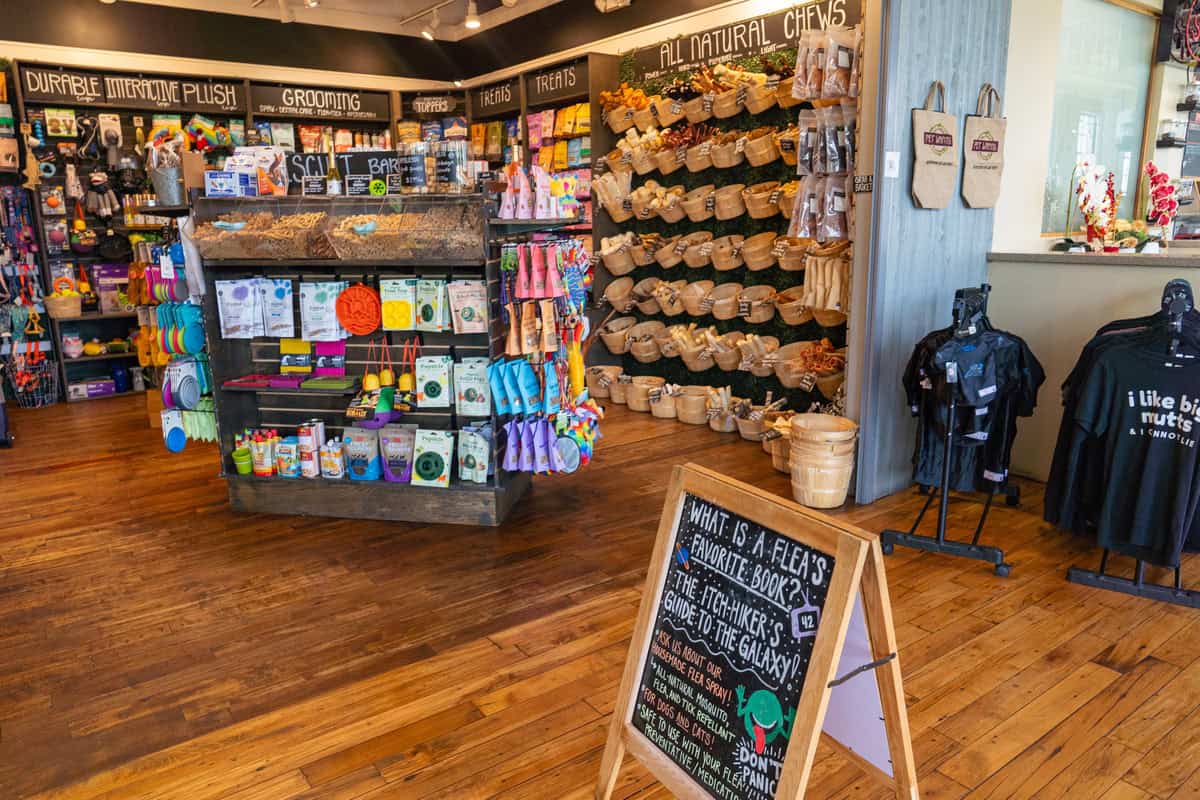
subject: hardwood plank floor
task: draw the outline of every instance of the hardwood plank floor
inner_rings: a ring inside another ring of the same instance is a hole
[[[613,409],[594,466],[576,476],[539,480],[503,529],[488,529],[234,514],[229,510],[213,447],[191,445],[179,457],[166,454],[137,397],[11,413],[19,446],[0,455],[0,797],[87,800],[381,800],[385,798],[590,798],[671,465],[689,460],[785,495],[790,478],[774,471],[759,446],[697,428]],[[924,797],[1182,798],[1200,793],[1200,613],[1067,584],[1065,568],[1098,560],[1090,544],[1053,531],[1040,520],[1041,487],[1025,481],[1022,508],[994,508],[984,538],[1006,548],[1015,570],[1006,581],[979,563],[902,550],[886,560]],[[886,798],[888,793],[833,749],[819,748],[810,798]],[[909,525],[923,499],[908,491],[867,507],[849,506],[836,514],[873,531]],[[628,759],[616,787],[621,800],[654,800],[671,795]],[[952,531],[966,535],[982,507],[976,500],[958,497],[949,510]],[[1185,564],[1188,585],[1200,585],[1200,557]]]

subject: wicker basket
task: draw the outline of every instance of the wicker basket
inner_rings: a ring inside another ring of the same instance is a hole
[[[741,284],[735,283],[720,284],[712,290],[712,314],[715,319],[722,320],[729,320],[735,318],[738,314],[738,297],[743,288]]]
[[[771,267],[777,262],[773,252],[774,243],[777,237],[774,232],[767,231],[750,237],[744,241],[742,248],[742,258],[749,271],[760,271]]]
[[[686,194],[680,204],[689,219],[693,222],[699,223],[708,220],[714,215],[715,207],[714,185],[710,184],[694,189]]]
[[[794,326],[805,324],[813,319],[812,311],[803,302],[804,286],[797,286],[778,294],[776,300],[776,308],[780,317],[786,324]]]
[[[631,195],[630,200],[634,218],[640,221],[644,221],[656,216],[656,212],[652,205],[653,198],[645,193]]]
[[[750,324],[759,324],[767,322],[774,318],[776,311],[775,305],[776,291],[773,287],[765,285],[747,287],[739,294],[739,310],[743,318]]]
[[[608,350],[615,355],[622,355],[628,352],[628,337],[630,329],[638,323],[635,317],[622,317],[611,320],[599,330],[599,335]]]
[[[713,101],[713,115],[720,119],[724,119],[736,116],[743,110],[744,102],[739,102],[739,90],[734,89],[717,94]]]
[[[693,372],[704,372],[715,367],[715,361],[712,355],[705,350],[701,350],[691,354],[685,353],[681,353],[681,359],[686,367]]]
[[[745,153],[746,159],[752,166],[759,167],[772,163],[780,158],[780,153],[773,134],[767,134],[751,140],[745,145]]]
[[[590,396],[597,399],[606,399],[610,397],[610,388],[622,371],[620,366],[601,365],[588,368],[585,373],[585,381]]]
[[[608,112],[607,117],[607,123],[609,128],[616,134],[621,135],[630,128],[634,126],[633,115],[634,117],[634,110],[626,106],[620,106]]]
[[[756,84],[749,87],[745,94],[745,109],[753,114],[760,114],[775,106],[779,100],[774,87],[769,87],[765,84]]]
[[[704,96],[691,99],[684,104],[684,111],[690,124],[699,124],[712,118],[713,114],[711,105],[707,103]]]
[[[610,400],[614,403],[623,405],[627,404],[628,392],[632,382],[632,378],[622,373],[610,386]]]
[[[715,191],[715,215],[718,220],[724,221],[736,218],[746,213],[747,208],[742,195],[745,188],[744,184],[731,184],[720,188]]]
[[[777,378],[785,388],[794,389],[800,387],[807,373],[801,368],[799,358],[803,353],[813,348],[816,343],[812,341],[794,342],[779,349],[775,357],[774,371]]]
[[[693,173],[697,173],[712,168],[713,164],[711,156],[712,145],[711,141],[706,141],[687,149],[685,163],[689,171]]]
[[[634,307],[634,300],[632,293],[634,282],[633,278],[627,277],[621,277],[611,282],[604,291],[604,297],[615,310],[622,313],[629,311]]]
[[[736,344],[745,339],[745,334],[740,331],[731,331],[718,339],[722,344],[730,346],[728,350],[712,353],[718,367],[725,371],[731,371],[736,370],[741,361],[741,352]]]
[[[775,470],[789,475],[791,471],[790,464],[790,433],[782,429],[780,438],[773,439],[769,441],[770,452],[772,460],[772,465]]]
[[[737,416],[730,412],[720,412],[708,419],[709,427],[714,431],[721,433],[735,433],[738,431],[737,424]],[[738,399],[734,398],[735,402]]]
[[[689,268],[700,268],[708,265],[711,261],[713,233],[705,231],[700,231],[687,235],[683,240],[688,245],[683,255],[683,261]]]
[[[649,414],[651,410],[651,404],[649,400],[649,392],[653,389],[658,389],[666,384],[665,378],[654,376],[638,376],[633,378],[633,381],[628,390],[627,397],[627,405],[630,410]]]
[[[659,209],[658,214],[661,219],[666,222],[672,224],[677,223],[685,218],[686,212],[682,206],[682,198],[673,194],[672,199],[668,201],[667,205]]]
[[[676,414],[678,420],[687,424],[698,425],[707,425],[707,408],[709,389],[705,386],[685,386],[681,388],[681,393],[675,398]]]
[[[648,152],[644,148],[636,147],[633,152],[632,167],[635,173],[641,176],[649,174],[657,169],[657,164],[655,158],[656,152]]]
[[[739,346],[743,354],[743,359],[751,361],[750,373],[758,377],[768,377],[774,374],[774,366],[768,358],[779,350],[779,339],[772,336],[757,337],[752,344],[749,338]]]
[[[655,339],[664,358],[676,358],[680,356],[679,346],[675,336],[675,331],[686,332],[686,325],[677,324],[666,328],[655,335]]]
[[[62,319],[79,317],[82,312],[82,295],[55,297],[44,296],[43,301],[47,314],[54,319]]]
[[[811,442],[827,443],[852,441],[857,438],[859,426],[853,421],[847,418],[828,414],[805,413],[793,415],[790,420],[791,431],[796,438]]]
[[[780,214],[778,202],[780,182],[776,181],[769,181],[752,185],[744,189],[743,196],[745,206],[750,217],[756,219],[764,219]]]
[[[630,246],[629,252],[635,266],[640,267],[648,266],[654,263],[654,255],[653,251],[647,249],[642,243]]]
[[[713,250],[711,258],[713,266],[717,271],[730,271],[743,266],[742,250],[744,242],[744,237],[740,235],[730,235],[713,240]]]
[[[638,309],[642,314],[651,315],[659,313],[661,309],[655,291],[661,280],[657,277],[649,277],[640,281],[634,286],[632,291],[634,300]]]
[[[658,345],[654,337],[666,328],[665,323],[658,321],[646,321],[633,326],[629,331],[628,341],[629,353],[640,363],[652,363],[659,360],[662,356]]]
[[[669,317],[677,316],[684,313],[685,309],[682,300],[682,292],[687,284],[686,279],[670,282],[661,281],[657,287],[656,294],[662,314]]]
[[[681,300],[687,313],[692,316],[705,316],[711,311],[706,306],[706,302],[715,286],[713,281],[703,280],[687,284],[681,295]]]
[[[620,224],[628,221],[634,217],[631,204],[628,208],[624,205],[613,206],[605,204],[604,209],[614,223]]]
[[[805,102],[792,95],[794,80],[790,78],[781,81],[776,91],[777,101],[781,108],[790,108]]]
[[[682,239],[681,235],[666,239],[662,242],[659,248],[655,253],[655,261],[664,269],[669,269],[674,267],[681,263],[683,251],[679,249],[679,243]]]
[[[789,130],[776,134],[776,146],[784,163],[789,166],[796,166],[798,161],[799,133],[798,129],[789,129]]]
[[[774,252],[776,256],[781,270],[788,271],[803,271],[806,267],[807,252],[813,241],[809,239],[794,237],[779,237],[776,241]]]
[[[745,439],[751,441],[762,441],[762,435],[768,427],[774,424],[776,420],[784,418],[793,413],[789,411],[770,411],[764,413],[762,418],[758,419],[746,418],[738,418],[738,433]],[[765,406],[753,406],[751,411],[761,411]]]
[[[817,387],[827,400],[833,400],[839,390],[845,382],[846,374],[844,370],[830,375],[819,375],[816,381]]]
[[[745,160],[745,152],[738,150],[738,143],[736,141],[718,145],[714,144],[711,150],[710,156],[714,166],[718,168],[725,169],[731,168],[742,164]]]
[[[786,218],[790,220],[792,218],[795,205],[799,192],[799,181],[793,181],[784,185],[780,194],[778,202],[779,212]]]
[[[685,117],[684,105],[682,102],[668,98],[657,97],[652,101],[659,124],[659,128],[664,128],[674,125]]]
[[[602,255],[602,260],[609,273],[616,277],[624,276],[635,269],[637,265],[635,263],[632,256],[631,249],[626,247],[622,247],[614,252]]]
[[[818,325],[825,328],[831,328],[838,327],[845,324],[847,320],[847,315],[843,312],[834,310],[822,309],[813,309],[812,314]]]
[[[676,171],[684,166],[684,162],[679,159],[679,151],[673,148],[664,148],[656,153],[655,160],[657,168],[662,175],[668,175]]]
[[[626,173],[632,171],[632,153],[620,148],[615,148],[606,155],[605,159],[611,171],[615,173]]]
[[[633,117],[633,124],[642,132],[648,131],[651,127],[656,127],[656,121],[649,105],[646,108],[635,111]]]
[[[657,396],[650,398],[650,412],[653,417],[661,419],[675,419],[677,414],[675,396],[661,391]]]

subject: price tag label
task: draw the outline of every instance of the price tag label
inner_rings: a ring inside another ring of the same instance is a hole
[[[327,182],[324,176],[304,176],[302,179],[302,195],[308,196],[312,195],[319,196],[327,195]]]
[[[853,191],[857,194],[868,194],[873,192],[873,175],[854,175]]]
[[[744,299],[739,299],[738,306],[738,315],[744,317],[748,317],[751,313],[752,307],[751,301]]]
[[[704,199],[704,209],[707,211],[711,211],[715,210],[715,205],[716,201],[715,197],[715,193],[711,193]]]
[[[771,441],[782,438],[783,435],[781,431],[771,428],[763,433],[761,437],[762,441]]]
[[[744,85],[738,87],[736,95],[736,104],[740,106],[745,104],[748,93],[748,87]]]
[[[679,255],[683,255],[686,251],[689,246],[687,240],[682,238],[674,245],[673,250],[674,254]]]
[[[632,200],[629,198],[625,198],[622,202],[622,208],[624,211],[631,212],[633,209]]]
[[[676,116],[683,113],[683,105],[679,100],[674,100],[670,105],[670,113]]]
[[[159,269],[162,280],[167,281],[174,281],[174,265],[169,255],[164,252],[159,256]]]
[[[632,151],[625,150],[623,153],[619,162],[624,165],[628,165],[632,163],[633,157]]]
[[[703,112],[710,114],[712,113],[715,99],[715,94],[711,93],[707,93],[702,96],[702,104]]]
[[[386,175],[386,193],[389,195],[400,195],[403,191],[403,176],[399,174],[394,173]]]
[[[773,91],[777,90],[781,80],[779,75],[769,75],[766,82],[766,87],[769,91]]]
[[[686,162],[687,154],[687,147],[678,147],[675,152],[675,161],[677,165],[681,165]]]
[[[810,372],[800,377],[799,386],[803,391],[810,392],[816,387],[816,376]]]
[[[706,257],[711,256],[714,248],[712,241],[701,244],[699,248],[699,252],[702,257]]]
[[[738,154],[744,153],[747,145],[748,141],[747,137],[741,137],[736,141],[735,152]]]
[[[660,121],[660,117],[657,103],[652,102],[649,107],[652,116],[656,122]]]
[[[370,196],[371,181],[371,177],[368,173],[367,175],[347,175],[345,182],[347,196]]]
[[[624,121],[631,121],[634,116],[634,110],[630,108],[626,110],[624,117]]]
[[[785,137],[778,140],[779,147],[782,152],[790,153],[796,151],[796,140],[790,137]]]
[[[711,311],[715,302],[711,295],[705,297],[701,302],[699,306],[703,314]]]
[[[772,249],[772,255],[776,258],[781,258],[787,253],[788,245],[787,241],[782,237],[778,237]]]
[[[700,157],[706,157],[710,155],[714,144],[710,141],[706,141],[700,145]]]
[[[777,204],[782,196],[782,191],[778,189],[773,190],[769,196],[768,203],[773,205]]]
[[[633,377],[626,374],[621,374],[618,378],[618,382],[621,384],[632,384]]]

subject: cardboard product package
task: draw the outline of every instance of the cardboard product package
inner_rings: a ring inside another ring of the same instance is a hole
[[[927,209],[941,209],[947,207],[954,192],[958,174],[960,147],[957,142],[958,118],[945,112],[945,87],[941,81],[935,81],[931,86],[923,107],[913,110],[914,145],[915,159],[912,182],[912,196],[917,207]],[[935,109],[935,98],[940,100],[941,111]]]
[[[449,486],[453,457],[455,435],[453,431],[429,430],[417,430],[415,441],[411,485],[444,488]]]

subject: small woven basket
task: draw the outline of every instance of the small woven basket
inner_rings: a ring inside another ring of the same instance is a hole
[[[743,288],[741,284],[736,283],[720,284],[711,292],[712,304],[711,314],[714,318],[720,320],[729,320],[735,318],[738,314],[738,297]]]
[[[707,425],[708,386],[683,386],[680,394],[675,398],[676,414],[677,419],[681,422],[694,425]]]
[[[774,243],[777,237],[774,232],[767,231],[752,236],[744,241],[742,248],[742,258],[748,270],[753,271],[759,271],[770,268],[777,262],[773,253]]]
[[[769,87],[765,84],[756,84],[749,87],[746,93],[745,104],[745,109],[753,114],[761,114],[776,105],[778,98],[774,87]]]
[[[740,235],[730,235],[714,240],[711,260],[714,268],[719,271],[730,271],[743,266],[742,250],[744,243],[744,237]]]
[[[627,405],[630,410],[644,413],[648,413],[652,410],[649,395],[651,390],[660,388],[666,384],[666,379],[658,376],[635,376],[627,394]]]
[[[777,181],[769,181],[748,186],[742,194],[747,212],[752,219],[764,219],[780,214],[779,201],[780,193],[779,188],[781,184]]]
[[[775,305],[776,291],[773,287],[765,285],[747,287],[739,294],[739,311],[742,317],[750,324],[759,324],[767,322],[774,318],[776,311]]]
[[[703,280],[687,284],[681,295],[681,300],[687,313],[692,316],[703,316],[708,314],[711,309],[705,307],[705,302],[716,285],[713,281]]]
[[[708,265],[711,261],[713,246],[713,233],[704,231],[688,234],[684,239],[688,246],[683,255],[683,261],[689,268],[700,268]]]
[[[692,190],[686,194],[680,203],[689,220],[696,223],[702,222],[712,218],[715,212],[716,202],[714,194],[715,186],[710,184]]]
[[[736,218],[746,213],[747,209],[742,193],[745,187],[743,184],[731,184],[720,188],[715,191],[715,215],[718,220],[724,221]]]
[[[608,350],[615,355],[624,355],[628,350],[628,338],[630,329],[638,323],[635,317],[620,317],[610,321],[600,329],[599,335]]]

